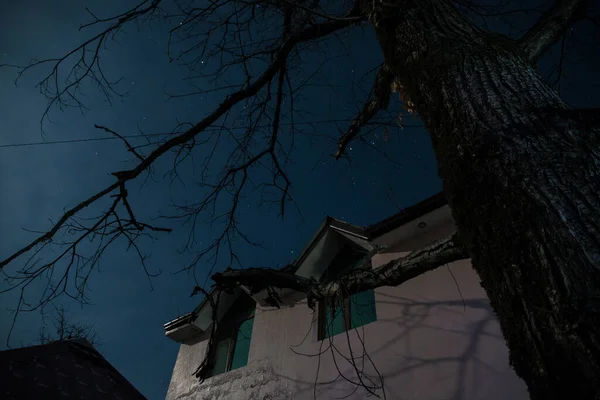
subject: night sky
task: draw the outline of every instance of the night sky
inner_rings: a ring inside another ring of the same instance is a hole
[[[169,61],[165,55],[167,26],[157,23],[152,26],[132,26],[121,32],[102,54],[106,72],[113,77],[124,77],[119,87],[129,95],[109,106],[94,87],[83,87],[83,98],[90,110],[83,115],[78,110],[52,111],[41,136],[40,123],[47,101],[35,86],[47,70],[32,70],[14,87],[15,69],[0,68],[0,258],[5,258],[37,236],[23,229],[46,231],[66,207],[71,207],[114,181],[111,172],[132,167],[136,161],[119,140],[103,140],[51,144],[58,141],[103,138],[110,136],[94,128],[94,124],[104,125],[124,135],[138,134],[138,125],[149,133],[170,132],[178,120],[198,121],[221,102],[222,95],[214,94],[169,100],[165,92],[186,91],[185,69]],[[314,86],[298,104],[313,113],[302,118],[315,122],[304,130],[314,134],[296,137],[296,147],[287,166],[298,211],[290,203],[283,221],[277,218],[277,207],[260,206],[260,192],[248,192],[241,202],[240,225],[249,237],[264,244],[266,250],[238,243],[236,249],[244,267],[279,267],[291,262],[304,247],[327,214],[360,225],[368,225],[441,190],[431,144],[419,121],[407,118],[404,130],[391,129],[387,135],[381,129],[367,135],[364,142],[350,145],[350,160],[333,161],[335,138],[358,109],[372,81],[372,71],[381,61],[381,54],[370,29],[353,28],[340,42],[329,44],[327,55],[333,59],[321,69],[319,84],[326,80],[330,87]],[[74,300],[62,299],[72,321],[95,325],[102,354],[149,399],[164,398],[179,345],[164,337],[163,324],[197,306],[199,298],[189,298],[195,280],[189,275],[173,273],[191,262],[195,255],[178,251],[188,238],[189,229],[169,221],[158,220],[154,223],[175,228],[171,234],[159,234],[156,243],[143,242],[150,272],[163,272],[149,284],[136,256],[119,243],[104,255],[98,272],[93,273],[88,293],[91,304],[81,307]],[[77,31],[80,24],[90,21],[85,6],[105,17],[122,11],[135,2],[67,1],[48,1],[0,2],[0,63],[25,64],[31,59],[61,56],[90,35],[94,30]],[[189,183],[193,167],[186,163],[180,172],[186,186],[165,176],[174,160],[170,153],[156,163],[155,181],[141,188],[141,178],[129,186],[130,200],[140,219],[169,211],[172,199],[194,199],[200,195],[195,185]],[[595,49],[578,47],[568,55],[561,92],[566,100],[577,106],[598,107],[597,58],[591,59]],[[35,344],[42,321],[39,312],[20,314],[11,339],[11,347]],[[19,293],[0,294],[0,349],[6,349],[6,340]],[[307,54],[298,69],[307,70],[326,59],[323,53]],[[207,244],[218,231],[204,224],[196,230],[197,239]],[[600,43],[590,23],[576,26],[586,41]],[[203,283],[209,264],[200,263],[195,277]],[[549,71],[553,56],[547,56],[541,69]],[[9,271],[14,271],[24,260],[9,265]],[[43,144],[30,146],[9,146],[47,141]],[[492,21],[495,28],[504,27],[500,21]],[[31,301],[40,287],[33,286]],[[141,139],[133,139],[131,143],[142,144]]]

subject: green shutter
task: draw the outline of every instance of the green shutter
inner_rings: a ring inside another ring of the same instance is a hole
[[[250,345],[253,327],[254,317],[253,317],[244,321],[240,324],[236,339],[230,370],[234,370],[241,367],[245,366],[247,364],[248,360]]]
[[[350,310],[351,328],[356,328],[377,320],[376,313],[376,307],[374,289],[369,290],[351,295],[350,300]]]
[[[212,369],[210,376],[212,376],[226,372],[227,368],[228,358],[230,339],[225,339],[216,343],[215,363]]]
[[[370,289],[365,291],[354,294],[350,296],[350,312],[351,328],[353,329],[377,320],[376,313],[375,297],[374,290]],[[351,270],[357,269],[364,260],[364,257],[355,262],[352,267]]]
[[[358,327],[367,324],[376,320],[375,298],[373,290],[369,290],[352,295],[349,300],[350,306],[349,314],[350,320],[350,329]],[[345,274],[360,267],[364,263],[367,268],[366,252],[362,251],[355,251],[342,249],[332,262],[321,279],[326,282],[340,278]],[[347,313],[344,313],[344,306],[340,305],[336,305],[332,313],[332,307],[329,301],[322,309],[325,313],[324,323],[325,321],[324,339],[347,331],[346,323]]]

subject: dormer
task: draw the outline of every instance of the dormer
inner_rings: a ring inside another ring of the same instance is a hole
[[[357,252],[362,251],[368,253],[376,248],[370,243],[363,229],[329,217],[327,217],[314,237],[295,263],[297,267],[296,274],[302,277],[320,279],[335,258],[344,250],[351,250]]]

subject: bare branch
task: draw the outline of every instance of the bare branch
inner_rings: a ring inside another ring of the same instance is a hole
[[[313,279],[304,278],[289,272],[264,268],[253,268],[241,270],[230,270],[220,273],[213,274],[212,278],[219,288],[227,290],[243,285],[250,288],[255,292],[266,289],[268,286],[282,288],[287,288],[307,293],[310,302],[313,306],[315,301],[327,297],[333,297],[343,286],[345,294],[351,294],[383,286],[396,286],[451,262],[469,258],[469,254],[455,234],[439,240],[423,248],[416,250],[401,258],[394,260],[374,269],[369,268],[356,270],[343,277],[340,281],[331,283],[319,283]]]
[[[16,68],[18,72],[15,84],[31,69],[48,65],[52,65],[51,70],[37,85],[40,91],[49,101],[40,120],[40,126],[43,134],[43,123],[48,117],[50,110],[55,106],[64,109],[70,107],[77,107],[83,113],[87,108],[76,96],[83,82],[87,80],[97,85],[109,104],[114,95],[121,97],[125,94],[116,91],[115,86],[122,80],[111,81],[105,76],[100,61],[100,51],[109,38],[115,36],[123,26],[144,16],[148,16],[156,11],[161,0],[144,0],[133,8],[112,18],[99,19],[88,11],[95,21],[81,26],[80,29],[102,23],[107,23],[108,27],[81,44],[61,57],[42,60],[32,60],[27,66],[0,64],[0,67],[11,67]],[[67,73],[64,87],[59,86],[59,76],[64,73],[62,67],[71,59],[77,60]]]
[[[338,148],[333,157],[337,160],[344,154],[347,146],[358,134],[361,128],[365,126],[377,113],[379,110],[387,108],[391,92],[391,87],[394,77],[392,70],[385,62],[377,73],[370,96],[357,116],[355,117],[350,126],[341,136],[338,143]]]
[[[383,286],[396,286],[451,262],[469,258],[470,256],[466,248],[462,245],[458,236],[454,235],[441,239],[425,247],[416,250],[401,258],[394,260],[374,269],[357,270],[353,273],[346,276],[341,283],[344,285],[346,291],[350,294]],[[334,283],[329,285],[323,295],[327,296],[336,291],[340,284]]]
[[[129,152],[133,153],[140,161],[144,161],[144,157],[139,154],[135,149],[127,140],[127,139],[116,132],[106,127],[95,124],[94,127],[98,129],[102,129],[108,133],[115,135],[118,138],[122,140],[125,144]]]
[[[518,45],[532,63],[535,63],[544,52],[552,45],[559,40],[568,27],[574,22],[584,17],[591,3],[591,0],[556,0],[554,6],[544,13],[532,28],[519,40]]]
[[[116,182],[72,208],[63,214],[63,215],[53,226],[50,230],[4,260],[0,261],[0,271],[13,260],[35,248],[36,246],[50,241],[65,224],[70,218],[93,203],[110,193],[119,187],[119,182]]]
[[[296,1],[286,0],[276,0],[275,3],[280,1],[292,7],[301,9],[307,12],[326,19],[331,20],[344,21],[348,21],[361,22],[362,18],[359,16],[343,17],[339,17],[322,13],[312,8],[306,6]],[[358,4],[358,2],[355,3]]]
[[[119,180],[103,190],[69,210],[53,226],[51,230],[36,239],[26,246],[4,260],[0,261],[0,269],[21,255],[31,250],[37,245],[52,239],[60,228],[74,215],[94,202],[115,190],[128,181],[134,179],[147,169],[160,157],[175,147],[183,145],[212,125],[238,103],[258,93],[282,68],[290,52],[297,44],[326,36],[353,23],[352,20],[325,22],[316,26],[312,26],[292,36],[284,42],[267,69],[251,84],[244,89],[238,91],[228,96],[211,114],[182,134],[168,140],[159,146],[131,170],[119,171],[112,173]]]
[[[95,346],[98,344],[97,335],[93,325],[70,322],[64,306],[54,307],[54,314],[52,324],[54,329],[49,328],[47,323],[39,329],[39,340],[40,344],[45,344],[56,341],[74,339],[85,339],[91,344]],[[45,319],[43,315],[43,319],[45,323]]]

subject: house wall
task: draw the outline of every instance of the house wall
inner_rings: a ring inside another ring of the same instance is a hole
[[[322,341],[317,340],[316,317],[304,302],[282,309],[257,309],[248,363],[246,367],[210,378],[201,384],[191,375],[204,356],[206,340],[181,345],[167,399],[315,399],[345,398],[358,399],[367,398],[367,391],[340,377],[339,371],[349,380],[357,381],[355,369],[344,357],[350,358],[350,349],[357,360],[357,368],[369,374],[378,382],[374,364],[384,377],[385,394],[388,399],[434,400],[517,400],[529,398],[524,382],[509,367],[508,352],[494,315],[469,261],[465,260],[435,270],[399,286],[376,289],[377,321],[353,331]],[[422,246],[450,231],[452,227],[444,226],[402,243],[372,259],[374,267],[405,254],[405,250]]]

